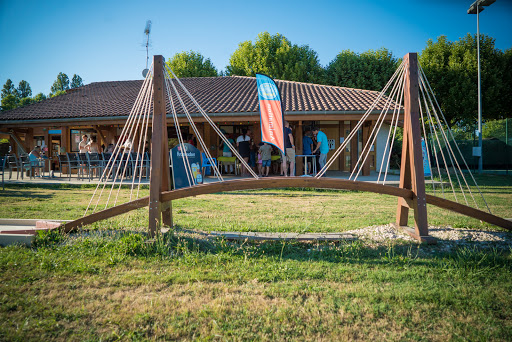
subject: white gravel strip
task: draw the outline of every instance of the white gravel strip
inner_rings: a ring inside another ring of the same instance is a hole
[[[445,227],[429,226],[429,234],[438,239],[438,245],[449,245],[453,246],[474,245],[478,245],[484,247],[512,248],[512,232],[491,231],[465,228],[454,228],[449,226]],[[370,240],[376,242],[382,242],[395,240],[416,241],[406,233],[397,230],[394,225],[373,226],[344,232],[360,238]]]

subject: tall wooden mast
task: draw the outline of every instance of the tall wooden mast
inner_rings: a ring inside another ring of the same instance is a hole
[[[404,89],[404,127],[402,153],[400,176],[400,188],[409,189],[413,191],[414,195],[412,200],[406,200],[403,198],[399,198],[397,212],[396,225],[403,228],[408,233],[415,238],[423,242],[434,243],[435,240],[428,236],[428,227],[425,186],[422,152],[421,141],[421,134],[419,114],[419,85],[417,53],[408,53],[403,57],[407,64],[406,69],[406,75]],[[413,209],[414,213],[414,230],[407,228],[409,209]]]
[[[152,126],[151,149],[150,177],[149,216],[149,235],[152,237],[156,236],[159,231],[162,221],[166,224],[172,226],[172,211],[171,202],[161,203],[161,192],[170,190],[170,180],[169,157],[166,116],[166,105],[164,72],[164,57],[156,54],[153,58],[153,68],[154,72],[153,76],[153,111]]]

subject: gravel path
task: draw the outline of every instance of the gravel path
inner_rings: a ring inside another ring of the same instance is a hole
[[[429,226],[429,234],[438,239],[438,245],[441,249],[450,250],[454,247],[471,246],[477,246],[483,248],[497,248],[504,249],[512,248],[512,232],[478,230],[463,228],[443,227]],[[365,228],[353,230],[345,232],[366,240],[381,243],[395,240],[416,241],[406,233],[397,230],[391,225],[384,225],[382,226],[373,226]]]

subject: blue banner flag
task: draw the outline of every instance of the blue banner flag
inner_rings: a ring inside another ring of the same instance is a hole
[[[256,74],[257,87],[258,93],[260,111],[261,133],[262,141],[273,145],[280,149],[282,153],[285,153],[284,142],[284,114],[282,108],[280,92],[272,78],[262,74]]]

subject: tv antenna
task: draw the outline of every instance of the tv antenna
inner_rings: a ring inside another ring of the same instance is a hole
[[[144,31],[145,36],[146,34],[146,50],[147,54],[146,63],[146,67],[142,72],[143,77],[145,78],[149,70],[148,71],[149,52],[149,37],[151,30],[151,20],[147,20],[146,25]]]

